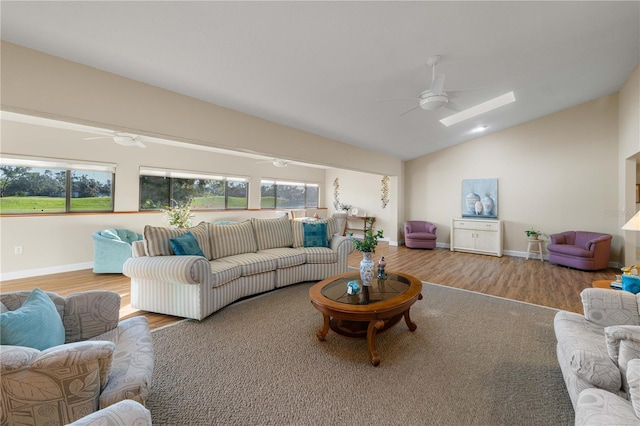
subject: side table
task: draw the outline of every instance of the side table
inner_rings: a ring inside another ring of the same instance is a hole
[[[529,238],[528,242],[527,253],[526,259],[529,260],[530,253],[531,254],[539,254],[541,262],[544,262],[543,253],[543,241],[538,239],[534,240]],[[535,249],[537,245],[537,250],[533,250]]]
[[[592,287],[596,288],[611,289],[615,289],[611,287],[611,283],[616,280],[614,280],[608,279],[610,280],[596,280],[592,282]]]

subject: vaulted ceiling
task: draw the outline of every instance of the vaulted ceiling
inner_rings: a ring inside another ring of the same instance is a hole
[[[223,2],[217,1],[127,2],[1,1],[1,38],[10,42],[350,144],[408,160],[478,137],[472,130],[485,125],[485,134],[507,128],[618,91],[640,60],[640,1],[574,2],[305,2]],[[416,98],[431,85],[432,76],[427,61],[432,55],[441,55],[436,71],[446,75],[444,91],[481,88],[460,93],[452,100],[461,110],[513,90],[516,102],[447,128],[438,120],[454,113],[447,109],[429,111],[419,108],[400,114],[419,103]]]

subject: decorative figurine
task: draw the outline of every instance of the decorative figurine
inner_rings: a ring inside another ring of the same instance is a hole
[[[347,294],[351,295],[355,295],[359,293],[360,288],[357,282],[355,281],[349,281],[347,285]]]
[[[377,278],[380,279],[384,279],[386,278],[385,269],[386,265],[386,261],[384,260],[384,256],[382,256],[378,263],[378,274]]]

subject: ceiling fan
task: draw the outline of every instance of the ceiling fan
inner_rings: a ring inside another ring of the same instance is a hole
[[[439,55],[429,57],[426,64],[432,68],[432,79],[430,88],[420,93],[418,97],[384,98],[378,100],[381,101],[403,99],[407,99],[418,100],[418,104],[406,110],[399,115],[401,116],[409,112],[418,108],[430,111],[434,111],[444,108],[458,112],[461,109],[449,99],[456,96],[461,90],[448,92],[444,90],[445,74],[436,74],[436,66],[441,58]],[[476,90],[474,89],[465,89],[468,90]]]
[[[259,163],[271,163],[276,167],[286,167],[289,163],[290,162],[282,159],[273,158],[272,160],[260,161],[256,162]]]
[[[135,146],[142,148],[147,148],[140,140],[140,136],[132,134],[126,133],[114,132],[113,134],[109,135],[92,137],[84,138],[84,140],[110,139],[113,139],[114,142],[120,145],[128,147]]]

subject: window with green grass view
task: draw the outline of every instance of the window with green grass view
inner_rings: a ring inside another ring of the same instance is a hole
[[[179,204],[183,204],[191,200],[193,210],[202,209],[248,209],[248,183],[246,179],[241,178],[201,175],[188,173],[149,169],[142,169],[140,179],[140,210],[160,210],[172,205],[172,200]]]
[[[265,180],[261,180],[261,208],[266,209],[314,208],[318,208],[319,190],[318,184]]]
[[[83,164],[73,164],[56,161],[3,158],[0,161],[0,214],[33,214],[113,211],[113,198],[114,166],[110,166]]]

